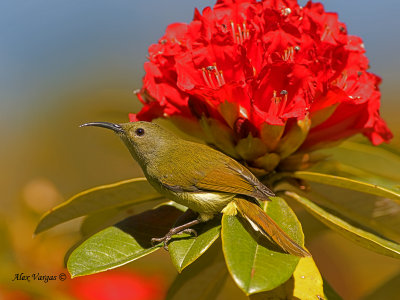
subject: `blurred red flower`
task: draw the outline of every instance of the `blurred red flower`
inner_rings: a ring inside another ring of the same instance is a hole
[[[139,113],[130,115],[131,121],[142,120],[148,121],[159,117],[170,118],[184,130],[193,127],[187,125],[196,121],[204,138],[232,156],[249,160],[236,147],[240,140],[249,136],[261,139],[267,150],[251,155],[250,161],[267,153],[275,153],[284,158],[299,149],[311,150],[362,132],[375,145],[389,141],[393,136],[379,115],[380,100],[379,77],[367,71],[368,63],[362,41],[359,37],[348,35],[345,24],[339,22],[337,14],[325,12],[322,4],[309,2],[301,8],[295,0],[267,0],[258,2],[254,0],[218,0],[213,8],[205,8],[202,14],[196,9],[193,21],[189,24],[177,23],[169,25],[164,36],[149,48],[149,61],[144,64],[145,73],[143,86],[138,95],[144,106]],[[281,149],[280,144],[295,126],[300,127],[301,136],[291,149]],[[232,145],[231,150],[227,149],[226,143],[219,144],[218,139],[224,137],[213,137],[213,125],[223,126]]]
[[[70,292],[76,299],[83,300],[158,300],[164,299],[166,290],[164,281],[159,277],[154,276],[150,277],[130,271],[124,270],[111,270],[109,271],[82,277],[75,278],[70,281]]]

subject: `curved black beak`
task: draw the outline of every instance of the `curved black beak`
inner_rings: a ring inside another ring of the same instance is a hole
[[[93,126],[102,127],[108,129],[110,129],[117,133],[124,133],[124,131],[122,127],[120,125],[108,122],[88,122],[90,123],[86,123],[79,126],[81,127],[88,126]]]

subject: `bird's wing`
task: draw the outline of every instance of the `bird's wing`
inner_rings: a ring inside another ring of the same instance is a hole
[[[194,185],[198,188],[204,190],[209,190],[240,194],[246,195],[250,195],[254,190],[254,186],[247,180],[236,172],[232,172],[230,168],[225,168],[221,169],[213,169],[208,172],[201,178],[200,177]]]
[[[197,188],[232,193],[254,197],[263,200],[268,200],[270,196],[274,196],[274,193],[264,185],[249,171],[238,163],[234,165],[226,165],[223,167],[213,169],[206,173],[195,185]]]
[[[167,179],[162,180],[162,183],[165,187],[177,192],[182,191],[204,191],[204,190],[244,195],[249,196],[263,200],[269,200],[268,196],[274,196],[274,193],[259,181],[250,171],[240,164],[232,159],[225,162],[222,162],[206,168],[203,166],[202,171],[197,170],[197,171],[187,175],[184,181],[182,180],[180,185],[169,184]]]

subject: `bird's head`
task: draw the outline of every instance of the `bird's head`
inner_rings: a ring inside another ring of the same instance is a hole
[[[157,124],[143,121],[139,121],[137,122],[133,122],[120,124],[116,124],[107,122],[92,122],[81,125],[81,127],[86,126],[93,126],[102,127],[114,131],[123,140],[133,156],[140,164],[152,158],[152,156],[156,155],[165,148],[171,146],[176,140],[176,136],[172,133],[166,130]]]

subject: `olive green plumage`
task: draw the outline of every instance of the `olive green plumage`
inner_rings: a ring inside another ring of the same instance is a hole
[[[111,129],[118,134],[125,143],[134,158],[140,165],[147,179],[156,190],[168,198],[191,209],[199,214],[198,222],[207,221],[223,210],[238,195],[249,197],[264,201],[269,200],[268,196],[274,196],[273,192],[264,185],[246,168],[235,160],[216,150],[206,145],[184,140],[154,123],[146,122],[133,122],[118,125],[104,122],[85,123],[84,126],[98,126]],[[302,256],[310,255],[293,241],[260,209],[250,209],[251,201],[242,201],[236,206],[242,215],[253,225],[258,225],[261,233],[270,237],[279,244],[285,243],[288,245],[281,245],[284,250],[295,255]],[[155,241],[162,241],[166,244],[172,235],[187,230],[188,226],[180,226],[179,231],[174,227],[167,236]]]
[[[199,213],[202,220],[208,220],[215,214],[219,213],[237,194],[248,196],[268,201],[268,196],[274,196],[273,192],[265,186],[247,169],[239,163],[224,154],[205,145],[184,140],[154,123],[144,122],[133,122],[119,125],[125,130],[119,134],[134,157],[139,163],[147,179],[159,192],[172,200],[186,206]],[[138,128],[144,130],[143,134],[137,135]]]

